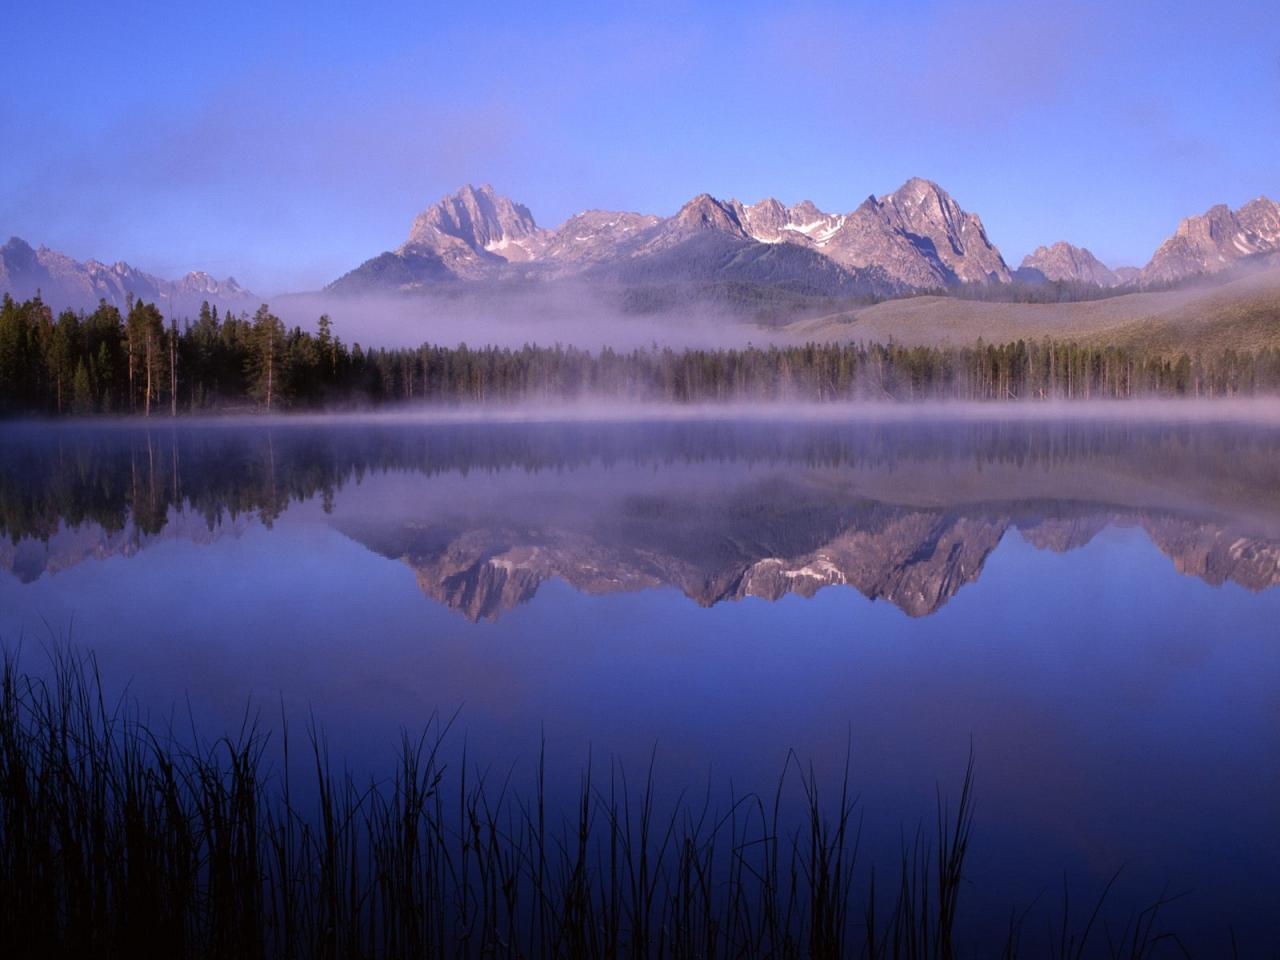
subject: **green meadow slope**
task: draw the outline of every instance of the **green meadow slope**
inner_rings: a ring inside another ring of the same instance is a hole
[[[1137,293],[1100,300],[1057,304],[994,303],[933,296],[894,300],[797,321],[783,328],[797,340],[886,342],[890,340],[907,345],[968,345],[981,338],[990,343],[1047,338],[1108,345],[1113,344],[1171,353],[1184,351],[1280,347],[1280,268],[1271,268],[1223,284],[1167,291]]]

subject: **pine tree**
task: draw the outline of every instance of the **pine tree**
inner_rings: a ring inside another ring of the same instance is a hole
[[[156,305],[130,299],[130,305],[126,322],[126,336],[128,347],[128,377],[131,409],[136,409],[137,393],[137,382],[141,380],[144,416],[149,416],[152,398],[156,395],[160,373],[160,342],[164,332],[163,317]]]
[[[94,404],[92,386],[87,366],[82,359],[76,366],[72,386],[72,401],[74,412],[81,415],[93,412]]]
[[[170,412],[172,418],[177,416],[177,399],[178,395],[177,384],[177,358],[178,330],[176,320],[171,317],[168,340],[170,386]]]
[[[282,321],[270,312],[268,305],[262,304],[255,314],[250,331],[249,357],[246,369],[251,394],[270,411],[282,392],[282,375],[285,346],[285,331]]]

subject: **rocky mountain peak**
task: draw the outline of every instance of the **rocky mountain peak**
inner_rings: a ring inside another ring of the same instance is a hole
[[[775,198],[770,197],[761,200],[745,209],[754,210],[767,215],[784,219],[788,212],[786,207],[779,201]]]
[[[938,256],[961,282],[1007,281],[1010,273],[1000,254],[989,240],[979,217],[962,209],[951,196],[935,182],[913,176],[897,190],[880,201],[880,209],[894,224],[917,236],[931,240]]]
[[[811,201],[805,200],[789,208],[774,198],[767,198],[756,203],[745,206],[736,201],[732,203],[747,234],[756,241],[767,243],[789,242],[817,248],[823,247],[844,218],[823,212]]]
[[[1176,229],[1176,235],[1200,240],[1218,237],[1231,231],[1232,223],[1232,214],[1227,204],[1215,204],[1202,215],[1183,218]]]
[[[733,205],[719,200],[706,193],[702,193],[687,202],[673,218],[674,225],[684,230],[714,230],[745,238],[749,237]]]
[[[37,268],[38,254],[32,247],[19,237],[13,236],[0,248],[0,279],[5,279],[17,276]]]
[[[1280,251],[1280,205],[1265,197],[1258,197],[1233,211],[1225,204],[1214,205],[1201,215],[1185,218],[1179,223],[1175,233],[1162,243],[1142,272],[1141,279],[1145,285],[1175,282],[1196,275],[1217,273],[1227,269],[1243,258]]]
[[[1024,258],[1019,269],[1020,274],[1033,270],[1046,281],[1090,283],[1108,287],[1119,285],[1122,281],[1116,273],[1108,268],[1087,249],[1061,240],[1049,246],[1041,246]]]
[[[964,211],[939,185],[928,180],[914,176],[893,192],[881,198],[870,196],[841,222],[828,238],[823,251],[845,267],[879,267],[904,288],[924,289],[968,282],[1007,282],[1011,275],[997,248],[989,240],[978,216]]]
[[[1280,204],[1264,196],[1260,196],[1243,205],[1235,214],[1236,223],[1248,234],[1256,238],[1255,242],[1274,242],[1273,238],[1280,237]]]
[[[880,202],[881,208],[891,210],[907,226],[923,236],[930,236],[942,232],[957,255],[964,255],[965,225],[976,222],[978,230],[982,228],[976,214],[967,214],[951,196],[936,183],[914,176],[892,193],[885,196]]]
[[[810,222],[829,216],[822,211],[810,200],[802,200],[790,209],[791,214],[796,218],[806,222]]]
[[[898,206],[905,207],[930,205],[936,212],[946,208],[959,209],[948,193],[933,181],[919,177],[911,177],[894,192],[885,196],[882,201]]]
[[[536,255],[549,239],[550,233],[538,227],[528,208],[496,193],[490,185],[484,184],[477,188],[469,184],[425,209],[414,220],[407,240],[402,248],[441,256],[448,263],[461,265],[464,261],[496,257],[508,261],[525,261]]]
[[[179,288],[186,293],[193,294],[209,294],[217,296],[239,296],[245,293],[243,289],[233,277],[228,277],[221,281],[204,271],[193,271],[188,273],[177,282]]]
[[[782,203],[774,198],[767,198],[754,204],[744,205],[735,200],[732,203],[739,220],[748,234],[758,241],[772,243],[781,239],[781,232],[788,223],[788,211]]]

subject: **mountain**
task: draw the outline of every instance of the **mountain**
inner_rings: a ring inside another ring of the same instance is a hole
[[[1265,197],[1258,197],[1232,212],[1225,204],[1215,205],[1203,214],[1183,219],[1174,234],[1163,242],[1141,273],[1141,284],[1148,285],[1174,283],[1194,276],[1224,272],[1245,259],[1280,252],[1280,204]]]
[[[482,275],[488,267],[504,263],[528,261],[537,257],[549,241],[551,232],[538,227],[527,207],[496,194],[491,186],[486,184],[477,189],[469,185],[429,207],[415,218],[408,239],[399,252],[438,257],[455,274],[466,277]]]
[[[734,201],[735,209],[748,234],[759,242],[774,243],[786,241],[797,242],[810,242],[819,246],[826,243],[843,222],[843,218],[820,211],[812,202],[807,200],[788,208],[775,199],[769,198],[746,207]]]
[[[1143,268],[1109,268],[1088,250],[1062,241],[1037,248],[1012,272],[976,214],[965,210],[937,183],[914,176],[890,194],[869,196],[852,211],[827,212],[808,199],[789,206],[771,196],[750,204],[699,193],[669,216],[594,209],[575,214],[553,230],[539,225],[528,207],[497,193],[491,185],[466,186],[428,206],[413,219],[403,244],[369,259],[328,285],[322,294],[445,293],[449,298],[471,297],[482,288],[521,300],[535,284],[569,284],[562,293],[575,298],[584,284],[605,296],[604,306],[629,312],[671,310],[706,301],[749,311],[759,322],[776,325],[800,319],[808,323],[851,300],[881,300],[979,285],[1054,281],[1104,289],[1165,287],[1215,273],[1223,283],[1260,268],[1280,266],[1280,204],[1261,196],[1233,211],[1223,204],[1183,221]],[[92,309],[101,298],[122,307],[129,295],[157,303],[167,313],[192,314],[205,299],[225,310],[251,310],[262,301],[230,278],[221,281],[198,271],[171,282],[122,263],[81,262],[14,237],[0,249],[0,290],[24,299],[40,291],[53,308]],[[994,292],[981,298],[1000,300],[1005,295]]]
[[[1106,287],[1118,286],[1124,283],[1118,274],[1107,267],[1092,254],[1088,249],[1060,241],[1049,246],[1041,246],[1023,259],[1018,271],[1019,278],[1036,278],[1055,282],[1062,281],[1091,284]]]
[[[1197,277],[1226,273],[1251,262],[1263,266],[1280,264],[1280,204],[1265,197],[1258,197],[1233,212],[1224,204],[1215,205],[1203,214],[1182,219],[1174,234],[1163,242],[1144,268],[1122,267],[1110,270],[1088,250],[1065,242],[1040,247],[1023,259],[1015,278],[1032,282],[1065,281],[1108,287],[1123,286],[1155,287],[1172,285]]]
[[[220,281],[203,272],[192,272],[175,281],[163,280],[120,261],[110,266],[93,259],[82,262],[42,246],[36,249],[18,237],[13,237],[0,248],[0,293],[9,293],[16,299],[28,299],[39,292],[46,303],[58,310],[66,308],[92,310],[101,299],[123,309],[129,296],[158,304],[166,314],[194,314],[205,299],[225,310],[249,310],[261,303],[260,299],[242,287],[232,278]]]
[[[571,217],[553,233],[542,253],[545,260],[570,267],[595,263],[608,259],[614,250],[631,241],[641,233],[658,225],[661,221],[660,217],[635,213],[588,210]]]
[[[1009,282],[1011,273],[996,247],[990,241],[978,216],[963,210],[939,185],[920,178],[913,178],[896,191],[882,198],[868,197],[856,210],[846,214],[825,213],[808,200],[789,208],[770,198],[748,207],[732,202],[747,235],[760,242],[797,244],[820,252],[847,269],[881,271],[890,283],[903,290],[937,289],[964,283]]]
[[[904,292],[903,287],[877,267],[849,268],[805,244],[760,241],[752,235],[745,209],[735,201],[722,201],[703,193],[686,203],[675,215],[638,232],[597,257],[597,263],[581,274],[584,279],[632,289],[640,288],[668,295],[673,286],[703,294],[729,286],[764,288],[815,297],[888,297]]]
[[[396,250],[373,257],[326,288],[335,293],[424,290],[450,280],[523,281],[574,278],[625,286],[678,282],[707,288],[732,284],[776,288],[820,296],[889,296],[968,283],[1007,282],[1012,274],[975,214],[966,212],[937,184],[915,177],[884,198],[871,197],[849,214],[826,213],[807,200],[788,208],[772,197],[749,205],[700,193],[669,217],[594,210],[576,214],[554,231],[539,227],[526,207],[498,194],[489,186],[467,186],[430,206],[415,218],[406,242]]]
[[[829,241],[841,262],[857,262],[864,259],[885,266],[891,274],[915,286],[926,286],[925,278],[936,278],[935,286],[950,286],[959,283],[1009,282],[1010,272],[998,250],[989,240],[979,217],[963,210],[941,187],[930,181],[914,177],[895,192],[879,200],[870,196]],[[892,257],[900,264],[900,272],[880,261]]]

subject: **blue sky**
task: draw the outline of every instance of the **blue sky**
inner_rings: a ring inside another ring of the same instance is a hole
[[[83,258],[122,259],[170,277],[194,268],[236,277],[262,294],[317,286],[403,239],[415,212],[465,182],[490,182],[552,226],[588,206],[669,214],[698,191],[750,201],[770,195],[844,211],[917,175],[936,180],[982,219],[1007,258],[1015,262],[1036,245],[1064,238],[1087,246],[1109,263],[1142,263],[1183,215],[1265,194],[1280,198],[1280,2],[944,2],[775,4],[737,1],[699,4],[271,4],[10,4],[0,65],[0,230]]]

